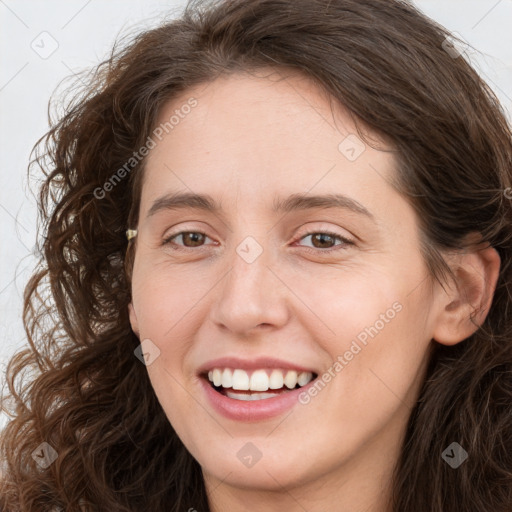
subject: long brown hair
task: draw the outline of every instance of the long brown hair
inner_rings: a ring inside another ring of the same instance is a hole
[[[181,17],[144,32],[111,53],[35,147],[34,164],[45,173],[40,192],[40,263],[25,289],[23,318],[30,348],[18,352],[8,363],[8,395],[2,404],[12,418],[1,434],[0,455],[5,461],[0,500],[2,511],[94,510],[125,511],[208,511],[208,504],[201,469],[180,441],[155,397],[145,366],[133,353],[140,341],[131,330],[127,311],[134,244],[126,240],[125,228],[136,225],[145,158],[129,163],[135,151],[147,142],[163,104],[192,86],[214,80],[218,75],[269,67],[294,69],[314,79],[333,99],[345,105],[357,121],[389,140],[396,151],[396,185],[417,212],[423,238],[421,249],[433,277],[441,281],[450,275],[440,253],[444,249],[466,249],[466,235],[476,231],[501,254],[501,269],[492,307],[483,325],[469,339],[450,347],[434,343],[426,379],[411,415],[393,481],[393,512],[512,511],[512,205],[505,192],[512,190],[512,134],[496,96],[463,57],[446,50],[449,33],[403,0],[239,0],[189,3]],[[443,460],[441,453],[455,441],[468,452],[468,460],[455,470]],[[36,458],[42,449],[57,458],[44,469]]]

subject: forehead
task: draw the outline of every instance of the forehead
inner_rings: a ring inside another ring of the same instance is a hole
[[[252,142],[254,146],[261,139],[268,148],[271,140],[275,141],[275,146],[292,147],[306,139],[313,145],[315,134],[320,125],[340,133],[354,132],[356,128],[347,109],[328,95],[326,91],[317,84],[309,77],[295,71],[279,70],[264,68],[250,73],[242,72],[222,76],[212,81],[194,86],[166,103],[161,109],[158,119],[158,125],[162,126],[174,116],[172,132],[185,131],[190,123],[186,122],[187,118],[193,118],[195,122],[194,130],[200,130],[199,122],[209,128],[214,125],[216,130],[201,134],[205,144],[210,139],[225,135],[226,129],[230,129],[231,140],[235,139],[239,142],[246,142],[244,149]],[[192,97],[197,101],[196,106],[189,111],[187,105]],[[256,138],[248,139],[249,135]]]
[[[147,158],[141,208],[148,212],[157,197],[167,190],[171,193],[192,193],[232,199],[240,206],[266,203],[269,209],[275,209],[276,199],[311,191],[317,195],[336,194],[352,195],[355,202],[374,201],[376,192],[375,187],[382,188],[385,176],[393,172],[394,161],[391,154],[371,147],[359,139],[354,122],[345,108],[333,101],[310,79],[301,75],[259,70],[258,74],[233,74],[189,89],[163,106],[156,127],[161,135]]]

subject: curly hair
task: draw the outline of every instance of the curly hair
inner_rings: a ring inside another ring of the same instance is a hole
[[[30,162],[45,174],[39,192],[38,246],[40,262],[25,289],[23,320],[30,347],[17,352],[9,361],[2,407],[11,418],[0,436],[0,456],[4,461],[0,498],[1,511],[106,510],[112,512],[210,510],[200,466],[181,442],[156,398],[144,364],[133,354],[140,342],[130,326],[128,310],[135,243],[126,240],[125,230],[137,223],[145,159],[137,152],[152,133],[162,105],[195,85],[209,82],[222,75],[268,67],[293,69],[313,79],[333,99],[346,107],[353,117],[390,141],[396,151],[397,186],[416,211],[422,234],[422,252],[432,276],[441,282],[450,276],[440,252],[444,249],[467,249],[467,235],[476,231],[501,255],[501,269],[491,308],[482,326],[471,337],[452,347],[433,343],[427,374],[411,416],[393,477],[393,512],[454,512],[462,511],[511,512],[512,504],[512,205],[505,191],[512,190],[512,133],[497,97],[466,60],[445,50],[450,33],[404,0],[229,0],[221,1],[190,1],[180,17],[138,34],[122,46],[115,45],[109,57],[95,68],[85,87],[78,89],[60,117],[34,146],[35,158]],[[471,461],[454,470],[439,456],[455,440],[469,452]],[[42,442],[54,459],[50,465],[37,462]]]

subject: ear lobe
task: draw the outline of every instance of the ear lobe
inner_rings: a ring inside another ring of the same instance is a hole
[[[135,310],[131,301],[128,305],[129,315],[130,322],[132,329],[139,339],[140,337],[138,322]]]
[[[433,335],[433,339],[444,345],[453,345],[466,339],[479,329],[485,320],[490,309],[499,275],[500,265],[500,258],[498,252],[493,247],[483,244],[471,250],[456,256],[451,266],[457,281],[446,292],[442,292],[439,298],[441,309]]]

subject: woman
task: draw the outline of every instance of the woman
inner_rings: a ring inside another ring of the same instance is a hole
[[[50,169],[39,196],[43,223],[42,266],[26,287],[24,319],[32,348],[12,359],[8,374],[16,409],[2,436],[2,455],[6,460],[1,502],[3,510],[213,511],[340,510],[391,512],[511,511],[512,504],[512,399],[511,272],[512,209],[505,194],[512,182],[512,136],[496,97],[452,46],[448,33],[405,2],[384,0],[253,0],[190,4],[182,18],[140,35],[99,67],[94,79],[46,136],[45,154],[38,154],[40,166]],[[21,390],[14,382],[17,374],[37,365],[37,371]]]

